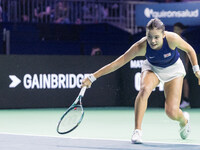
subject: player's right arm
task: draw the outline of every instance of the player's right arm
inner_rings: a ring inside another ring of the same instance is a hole
[[[115,71],[123,66],[131,60],[138,56],[144,56],[146,52],[146,37],[143,38],[134,44],[122,55],[112,62],[101,68],[94,73],[92,74],[95,79],[96,77],[96,79],[102,76],[110,73]],[[87,78],[83,80],[82,85],[83,86],[87,86],[88,88],[91,84],[91,80],[90,80]]]

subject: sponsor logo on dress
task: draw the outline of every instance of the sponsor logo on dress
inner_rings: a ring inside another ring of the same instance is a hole
[[[171,53],[166,53],[168,54],[164,54],[164,58],[170,57],[171,55]]]

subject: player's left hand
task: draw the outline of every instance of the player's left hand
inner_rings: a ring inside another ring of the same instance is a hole
[[[198,79],[198,83],[200,86],[200,71],[197,71],[195,74],[195,75]]]

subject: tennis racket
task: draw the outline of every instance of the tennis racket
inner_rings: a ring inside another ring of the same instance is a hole
[[[86,86],[83,86],[78,96],[71,106],[67,109],[67,110],[63,115],[58,123],[57,128],[57,132],[60,134],[66,134],[72,131],[77,128],[79,124],[80,124],[82,120],[84,115],[84,111],[83,109],[81,100],[84,95],[84,94],[86,90]]]

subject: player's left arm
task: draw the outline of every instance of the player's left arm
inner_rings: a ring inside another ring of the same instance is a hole
[[[193,72],[194,70],[195,75],[199,80],[199,85],[200,83],[200,74],[198,62],[196,53],[192,46],[184,40],[178,35],[174,33],[171,33],[170,38],[169,38],[172,44],[172,46],[176,47],[186,52],[191,63],[193,67]]]

